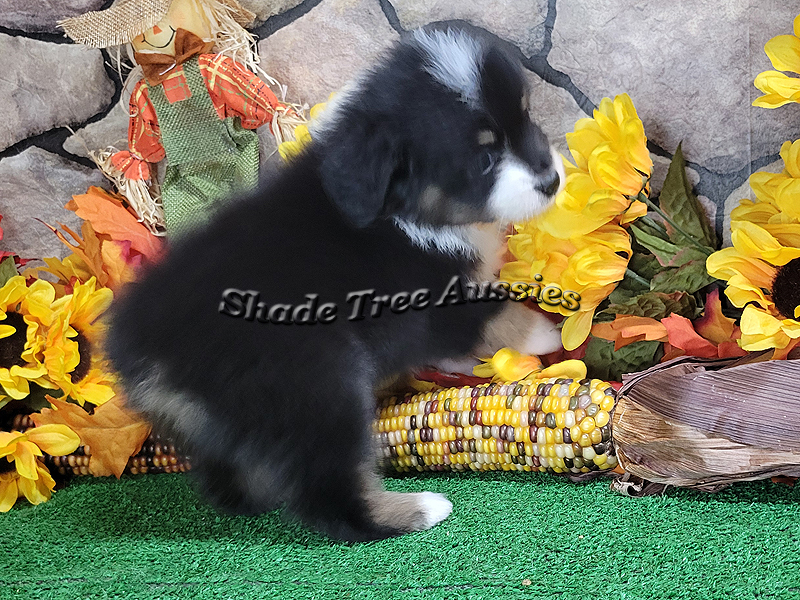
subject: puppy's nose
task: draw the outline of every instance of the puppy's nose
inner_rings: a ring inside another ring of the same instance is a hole
[[[544,175],[536,186],[537,190],[548,196],[554,196],[558,190],[560,185],[560,177],[557,171],[554,170]]]

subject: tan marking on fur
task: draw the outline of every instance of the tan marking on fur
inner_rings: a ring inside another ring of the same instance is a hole
[[[477,282],[494,281],[499,274],[505,249],[505,224],[491,223],[479,223],[468,226],[466,238],[477,250],[479,265],[475,272],[471,275],[470,279]]]
[[[491,145],[497,143],[497,137],[494,131],[488,129],[479,131],[477,139],[479,145]]]

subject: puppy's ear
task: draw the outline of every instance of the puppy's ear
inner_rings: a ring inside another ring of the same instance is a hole
[[[375,221],[384,206],[393,174],[399,163],[400,157],[399,144],[388,128],[375,121],[363,122],[354,118],[346,120],[347,125],[337,127],[328,137],[322,157],[320,169],[324,189],[348,221],[358,228],[365,227]]]
[[[487,108],[492,117],[503,130],[510,133],[519,132],[526,117],[522,107],[523,96],[525,95],[525,86],[519,65],[509,54],[497,47],[491,47],[486,53],[481,69],[481,80],[482,94],[485,100]]]

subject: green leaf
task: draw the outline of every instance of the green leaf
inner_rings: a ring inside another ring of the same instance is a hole
[[[13,256],[9,256],[0,263],[0,287],[2,287],[13,277],[19,275],[18,271],[15,264]]]
[[[709,275],[706,269],[706,260],[691,260],[677,268],[668,268],[659,273],[652,279],[651,286],[651,290],[667,293],[679,291],[684,292],[693,293],[712,283],[716,279]]]
[[[671,163],[659,197],[659,206],[683,231],[698,241],[701,245],[709,247],[713,251],[716,247],[717,241],[715,233],[702,206],[693,191],[690,183],[686,174],[686,165],[682,152],[682,148],[679,144]],[[684,246],[688,244],[687,238],[667,224],[667,228],[670,234],[670,240],[677,244]]]
[[[629,261],[628,268],[630,269],[645,279],[650,280],[660,271],[662,267],[655,256],[650,254],[634,253]]]
[[[682,246],[679,246],[658,236],[648,232],[637,224],[631,224],[630,228],[637,242],[652,253],[661,265],[665,266],[682,250]]]
[[[595,319],[599,322],[605,321],[617,314],[646,317],[660,319],[675,313],[690,319],[696,318],[699,314],[697,303],[694,296],[685,292],[675,292],[670,294],[650,291],[631,298],[612,298],[613,294],[609,298],[612,302],[604,309],[596,313]]]
[[[666,266],[669,267],[679,267],[692,261],[700,261],[705,263],[708,255],[695,246],[690,246],[679,251]]]
[[[656,364],[663,354],[661,350],[661,343],[657,341],[643,341],[635,342],[615,351],[613,342],[592,337],[589,341],[584,359],[588,372],[592,377],[604,380],[622,381],[622,374],[640,371]]]
[[[22,400],[27,406],[35,412],[39,411],[43,408],[51,408],[51,404],[46,398],[47,395],[57,398],[62,398],[64,395],[63,391],[59,390],[45,389],[36,384],[30,384],[30,394]]]

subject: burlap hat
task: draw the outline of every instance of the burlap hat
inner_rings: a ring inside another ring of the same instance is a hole
[[[58,25],[64,29],[67,35],[77,43],[97,48],[104,48],[130,42],[133,38],[155,26],[165,17],[173,0],[120,0],[106,10],[94,11],[60,21]],[[243,27],[249,26],[255,18],[255,14],[244,8],[235,0],[213,0],[229,9],[232,17]]]

